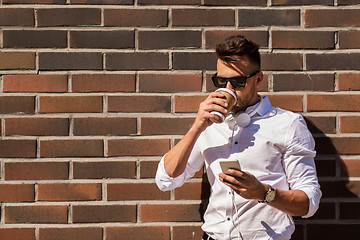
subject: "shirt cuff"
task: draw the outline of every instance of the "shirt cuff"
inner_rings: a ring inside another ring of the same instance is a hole
[[[298,190],[302,190],[308,196],[309,202],[309,206],[308,213],[305,215],[301,217],[303,218],[308,218],[314,215],[317,210],[318,210],[319,206],[320,199],[322,195],[322,194],[319,188],[305,188],[301,189]]]
[[[177,188],[175,187],[180,187],[184,182],[183,178],[184,180],[183,174],[175,178],[169,176],[166,171],[165,169],[164,162],[164,156],[159,163],[155,179],[158,187],[161,191],[167,191]]]

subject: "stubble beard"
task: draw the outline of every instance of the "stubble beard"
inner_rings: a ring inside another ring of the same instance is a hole
[[[237,102],[232,109],[232,112],[235,113],[239,112],[243,112],[247,109],[246,108],[250,106],[250,98],[245,98],[241,99],[240,97]]]

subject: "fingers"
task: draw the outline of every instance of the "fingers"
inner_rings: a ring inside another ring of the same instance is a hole
[[[212,92],[207,98],[207,99],[200,104],[198,112],[194,122],[193,127],[198,130],[202,131],[204,130],[214,122],[220,123],[223,121],[220,116],[210,113],[213,111],[219,112],[223,114],[223,115],[227,115],[228,112],[226,108],[228,104],[221,99],[224,95],[222,93],[218,92]]]
[[[224,96],[224,95],[220,93],[216,92],[212,93],[211,93],[205,101],[200,104],[199,112],[200,111],[205,111],[211,113],[209,112],[215,111],[219,112],[225,115],[228,113],[227,109],[225,108],[229,105],[228,104],[220,98]],[[214,115],[210,116],[213,117],[213,116]]]
[[[228,172],[231,175],[245,180],[249,179],[251,175],[250,173],[239,170],[233,169],[229,169]]]

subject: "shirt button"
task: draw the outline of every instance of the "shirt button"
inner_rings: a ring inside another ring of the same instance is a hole
[[[235,143],[236,144],[238,144],[237,140]]]
[[[228,216],[227,220],[230,221],[230,218]]]

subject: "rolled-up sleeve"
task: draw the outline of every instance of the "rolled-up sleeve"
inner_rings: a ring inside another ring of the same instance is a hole
[[[290,189],[295,190],[302,190],[308,196],[309,202],[309,206],[308,213],[301,217],[306,218],[313,216],[318,209],[322,193],[318,181],[314,159],[316,153],[314,149],[315,147],[315,142],[306,125],[305,121],[301,115],[299,115],[292,123],[289,128],[286,140],[286,144],[287,148],[284,157],[284,165]]]
[[[187,163],[185,171],[179,176],[175,178],[171,177],[167,174],[165,170],[164,159],[166,155],[163,156],[158,165],[158,166],[155,179],[158,187],[161,191],[168,191],[174,189],[183,185],[186,180],[194,176],[196,172],[197,172],[203,167],[204,163],[204,161],[200,152],[197,145],[196,143],[191,153]]]

